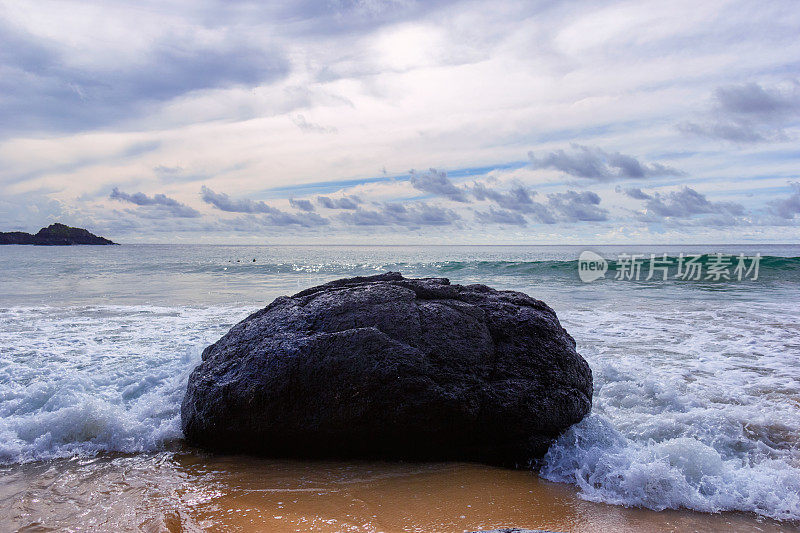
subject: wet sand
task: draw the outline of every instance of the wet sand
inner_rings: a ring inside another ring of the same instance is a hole
[[[354,532],[459,532],[511,526],[574,532],[615,531],[765,531],[800,531],[800,524],[782,523],[742,513],[707,514],[688,511],[650,511],[582,501],[573,486],[543,481],[531,472],[460,463],[419,464],[362,462],[310,462],[254,459],[243,457],[213,457],[183,453],[156,454],[61,460],[0,467],[0,531],[97,530],[171,532],[185,531]]]

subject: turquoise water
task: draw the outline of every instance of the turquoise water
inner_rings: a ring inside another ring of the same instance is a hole
[[[388,271],[400,271],[409,277],[446,276],[459,283],[485,283],[498,287],[529,291],[544,291],[559,298],[602,297],[623,297],[629,290],[662,289],[665,284],[653,282],[638,284],[615,282],[610,272],[607,278],[587,285],[580,282],[577,273],[577,259],[581,251],[590,249],[612,261],[623,254],[663,255],[727,253],[733,256],[762,254],[759,283],[690,283],[681,293],[688,297],[698,294],[708,297],[708,290],[722,290],[757,297],[764,291],[795,289],[800,277],[800,245],[650,246],[605,246],[588,248],[577,246],[334,246],[220,246],[198,245],[126,245],[115,247],[51,247],[7,246],[0,248],[0,302],[4,305],[153,305],[262,305],[274,298],[315,284],[345,276],[368,275]],[[680,280],[667,284],[679,291]]]
[[[127,245],[117,247],[0,247],[0,462],[15,463],[109,452],[147,453],[173,448],[180,439],[178,411],[188,373],[198,362],[200,351],[248,314],[276,297],[341,277],[398,271],[409,277],[445,276],[455,283],[479,283],[526,292],[551,304],[593,368],[596,383],[593,413],[552,447],[539,472],[548,479],[576,484],[585,499],[659,509],[684,507],[703,511],[744,510],[779,519],[800,519],[800,245],[590,247],[611,262],[606,277],[588,284],[579,281],[577,259],[584,246],[379,247]],[[678,257],[682,254],[711,254],[699,259],[706,268],[715,254],[761,256],[758,280],[614,280],[620,253]]]

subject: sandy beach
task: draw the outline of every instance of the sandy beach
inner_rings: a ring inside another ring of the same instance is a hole
[[[800,531],[797,523],[778,522],[746,513],[711,514],[680,510],[655,511],[590,502],[580,499],[574,486],[541,480],[532,472],[461,463],[422,464],[358,462],[309,462],[257,459],[239,456],[213,457],[189,453],[165,453],[152,455],[124,456],[64,460],[3,467],[0,488],[0,531],[99,530],[173,532],[185,531],[356,532],[459,532],[512,526],[571,532],[619,531],[642,532],[692,531],[761,532]]]

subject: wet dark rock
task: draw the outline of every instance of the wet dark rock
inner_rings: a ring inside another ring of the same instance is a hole
[[[47,227],[40,229],[36,234],[32,234],[24,232],[0,232],[0,245],[9,244],[38,245],[115,245],[116,243],[102,237],[97,236],[84,229],[80,228],[71,227],[58,223],[54,223]]]
[[[581,420],[591,409],[592,371],[575,349],[575,341],[560,325],[555,313],[544,303],[519,292],[494,290],[484,285],[453,286],[444,278],[406,279],[396,272],[381,275],[338,280],[278,299],[233,327],[225,336],[204,350],[201,363],[191,374],[181,411],[183,432],[188,443],[214,451],[253,453],[272,456],[446,460],[470,460],[510,466],[523,465],[544,454],[551,442],[569,426]]]

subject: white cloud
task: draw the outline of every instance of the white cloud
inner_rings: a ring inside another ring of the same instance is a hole
[[[48,78],[50,88],[75,82],[74,73],[114,73],[91,84],[54,93],[55,102],[73,105],[49,109],[44,98],[16,96],[40,116],[62,117],[49,129],[13,128],[14,121],[4,120],[0,140],[0,193],[5,196],[39,194],[42,202],[55,201],[67,211],[101,214],[116,208],[107,197],[113,186],[147,195],[164,194],[201,213],[203,222],[221,214],[199,201],[201,185],[238,199],[287,205],[289,198],[313,200],[318,196],[356,195],[366,203],[409,202],[427,193],[408,180],[410,168],[447,170],[456,188],[493,179],[496,189],[507,192],[517,183],[540,192],[539,201],[571,190],[598,194],[609,217],[591,229],[522,227],[505,235],[520,240],[576,235],[589,240],[610,236],[635,206],[606,183],[581,183],[546,165],[539,169],[522,166],[529,150],[540,156],[568,149],[571,143],[602,148],[603,155],[632,154],[650,170],[656,162],[687,174],[646,172],[647,183],[637,183],[637,173],[621,173],[626,186],[665,191],[687,186],[703,194],[729,188],[724,199],[757,211],[780,197],[779,184],[796,178],[797,159],[789,142],[779,139],[768,148],[725,146],[714,140],[685,135],[674,126],[683,122],[703,125],[721,87],[783,87],[800,77],[795,65],[800,49],[795,30],[800,20],[792,1],[760,6],[738,1],[687,2],[568,2],[540,4],[513,0],[495,3],[453,2],[335,3],[268,4],[247,2],[107,3],[28,1],[0,3],[0,29],[18,37],[12,55],[0,53],[0,67],[41,77],[36,62],[56,56],[59,69]],[[430,205],[458,214],[466,241],[490,238],[474,222],[473,206],[440,196]],[[226,65],[227,52],[249,51],[245,64],[283,65],[275,74],[256,79]],[[137,75],[149,67],[159,72],[172,65],[183,74],[166,87]],[[134,91],[138,103],[121,113],[114,111],[118,91]],[[325,230],[346,240],[353,230],[333,220]],[[789,140],[799,131],[795,119],[780,122],[780,132]],[[483,208],[487,220],[519,220]],[[184,55],[190,49],[206,50],[218,60]],[[214,84],[198,81],[205,64],[212,70]],[[393,181],[367,181],[384,175],[399,177]],[[102,111],[103,121],[94,121],[93,110]],[[158,168],[180,168],[181,172],[165,173]]]

